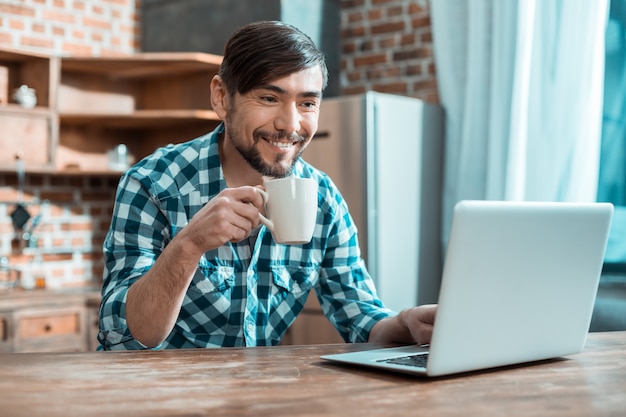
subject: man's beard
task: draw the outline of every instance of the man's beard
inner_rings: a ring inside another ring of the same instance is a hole
[[[264,176],[272,178],[281,178],[290,176],[298,158],[303,153],[306,138],[296,134],[273,133],[262,131],[253,131],[253,137],[254,141],[253,145],[248,148],[244,148],[237,140],[233,140],[232,135],[230,139],[236,149],[251,167]],[[293,142],[298,142],[294,146],[301,147],[286,169],[281,163],[287,157],[283,154],[278,154],[272,164],[269,164],[264,161],[256,146],[263,138],[267,138],[275,140],[284,139],[288,139]]]

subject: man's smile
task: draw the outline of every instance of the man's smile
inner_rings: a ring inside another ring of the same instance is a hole
[[[292,148],[298,143],[296,142],[288,142],[278,141],[268,140],[266,139],[267,142],[272,145],[281,149],[287,150]]]

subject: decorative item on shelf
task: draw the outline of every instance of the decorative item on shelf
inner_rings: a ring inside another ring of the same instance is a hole
[[[46,288],[47,284],[46,273],[42,257],[40,253],[37,253],[30,263],[31,272],[34,283],[36,289],[42,289]]]
[[[37,103],[36,91],[32,88],[31,88],[26,85],[21,85],[20,87],[14,90],[13,99],[24,108],[28,108],[30,109],[35,107]]]
[[[117,146],[108,152],[109,169],[116,171],[123,171],[130,167],[133,157],[128,152],[127,146],[124,144],[118,144]]]

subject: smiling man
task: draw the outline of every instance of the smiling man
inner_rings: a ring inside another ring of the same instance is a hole
[[[429,342],[436,306],[415,307],[396,314],[382,305],[360,254],[356,230],[346,204],[331,179],[300,158],[317,129],[322,92],[328,80],[324,56],[307,36],[293,26],[278,22],[256,22],[238,29],[226,43],[223,64],[211,84],[211,102],[222,123],[212,132],[188,142],[160,149],[127,171],[120,181],[112,221],[104,246],[105,269],[101,303],[99,340],[102,349],[134,349],[277,345],[304,306],[309,291],[314,290],[327,317],[346,341]],[[313,240],[304,245],[284,245],[274,242],[270,232],[258,221],[264,205],[258,189],[264,180],[288,176],[313,178],[318,184],[318,212]]]

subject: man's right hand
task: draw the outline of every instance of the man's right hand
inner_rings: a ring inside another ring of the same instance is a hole
[[[263,200],[256,187],[248,186],[225,189],[207,203],[191,220],[181,233],[195,245],[200,253],[219,247],[228,242],[238,242],[248,237],[253,229],[259,225],[259,211],[263,209]]]

